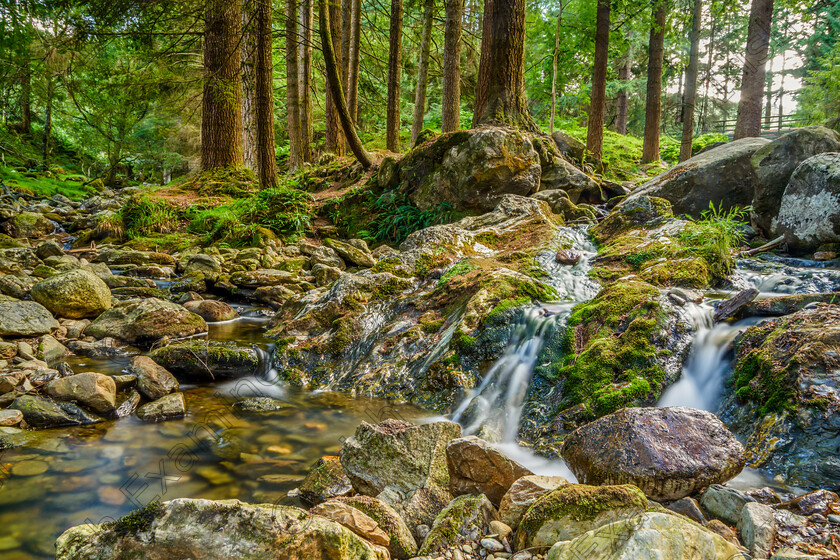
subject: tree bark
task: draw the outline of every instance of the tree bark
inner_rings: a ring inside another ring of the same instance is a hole
[[[206,171],[228,166],[243,166],[240,67],[241,5],[239,0],[208,0],[206,10],[204,40],[204,75],[201,146],[201,169]]]
[[[20,133],[27,135],[31,135],[31,73],[28,60],[24,65],[20,86],[21,87],[20,102],[21,119],[20,128]]]
[[[325,142],[325,150],[340,156],[345,153],[344,137],[338,111],[339,100],[334,99],[329,85],[327,85],[325,116],[326,125]],[[332,45],[341,44],[340,29],[341,22],[340,5],[334,0],[330,0],[328,14]],[[336,69],[342,82],[341,70],[343,66],[340,56],[340,52],[335,52]]]
[[[299,35],[302,39],[299,45],[299,57],[300,61],[298,78],[300,113],[301,145],[301,155],[304,162],[311,162],[313,158],[312,149],[313,134],[312,117],[312,101],[311,86],[312,60],[311,56],[312,50],[313,7],[312,0],[302,0],[301,7],[301,19]]]
[[[258,176],[260,189],[274,188],[277,184],[277,170],[275,150],[273,91],[273,52],[272,5],[271,0],[257,0],[256,26],[257,43],[255,67],[256,75],[256,128]],[[287,83],[290,110],[289,119],[290,141],[293,137],[292,132],[293,126],[298,128],[295,133],[298,143],[295,152],[295,143],[291,142],[290,161],[300,157],[299,139],[299,110],[297,106],[297,70],[294,63],[290,68],[287,62],[287,75],[292,75],[292,83]],[[293,55],[286,59],[295,61],[296,45],[294,39],[290,46],[289,36],[295,37],[295,18],[293,13],[287,20],[286,28],[287,34],[287,51]],[[287,7],[296,8],[296,0],[287,0]]]
[[[664,41],[668,7],[666,0],[657,0],[653,10],[653,25],[650,32],[645,125],[643,143],[642,163],[648,163],[660,160],[659,145],[661,114],[662,70],[664,57]]]
[[[679,161],[684,161],[692,156],[692,148],[694,132],[695,112],[699,58],[699,46],[702,18],[702,0],[694,0],[690,41],[689,61],[686,73],[684,101],[683,106],[683,125]]]
[[[389,55],[388,62],[388,80],[386,122],[386,148],[393,152],[400,152],[400,140],[399,136],[400,126],[400,82],[401,60],[402,26],[403,5],[402,0],[391,0]]]
[[[609,40],[610,14],[610,0],[598,0],[596,15],[596,27],[594,63],[586,146],[587,151],[591,153],[594,158],[601,160],[603,153],[603,133],[604,121]]]
[[[292,172],[296,171],[303,163],[298,80],[298,69],[297,0],[286,0],[286,22],[285,27],[286,67],[287,118],[289,142],[289,167]],[[271,75],[270,38],[270,25],[267,30],[268,34],[269,47],[267,60],[269,76]],[[257,0],[262,5],[266,5],[270,11],[270,0]],[[272,160],[274,161],[273,152],[274,142],[272,125]],[[263,32],[259,35],[263,38]]]
[[[256,105],[255,94],[255,58],[257,39],[255,30],[256,20],[256,0],[242,0],[242,33],[241,52],[242,96],[241,111],[243,126],[243,160],[246,167],[252,170],[257,171],[257,148],[255,110]]]
[[[551,105],[549,129],[550,133],[554,133],[554,128],[556,112],[557,86],[557,67],[560,43],[560,29],[562,20],[563,6],[561,2],[559,12],[556,19],[555,40],[552,61],[552,82]]]
[[[632,47],[632,31],[627,33],[628,45],[627,52],[618,73],[618,79],[623,83],[619,92],[616,103],[616,121],[615,128],[616,132],[623,135],[626,134],[628,101],[627,88],[631,73]]]
[[[481,56],[477,83],[473,125],[490,124],[499,124],[511,126],[534,132],[540,131],[529,113],[526,99],[524,85],[525,0],[486,0],[481,45]]]
[[[741,93],[738,110],[734,139],[759,136],[761,131],[761,113],[770,36],[774,0],[754,0],[752,1],[741,87]]]
[[[45,169],[49,167],[50,144],[52,124],[52,114],[55,88],[52,75],[46,75],[46,97],[45,118],[43,130],[42,149],[42,164]]]
[[[420,55],[414,107],[411,137],[412,147],[423,128],[426,105],[427,77],[428,73],[429,59],[434,6],[434,0],[425,0],[424,4],[424,17],[420,48]]]
[[[445,21],[442,94],[442,132],[458,131],[460,124],[460,66],[462,25],[464,5],[462,0],[445,0]]]
[[[351,17],[351,34],[349,54],[350,60],[349,68],[347,100],[349,110],[352,121],[356,124],[358,117],[358,93],[359,79],[360,57],[360,31],[361,9],[361,0],[351,0],[352,4]]]
[[[708,50],[707,70],[706,71],[702,115],[701,113],[702,130],[705,134],[708,130],[709,91],[712,73],[713,57],[716,33],[717,28],[715,15],[712,9],[714,4],[710,4],[710,16],[712,20]]]
[[[332,40],[331,26],[327,15],[326,0],[319,0],[319,24],[325,65],[327,85],[332,96],[336,101],[336,108],[348,145],[355,156],[365,169],[370,167],[372,163],[370,156],[363,146],[354,128],[354,124],[351,120],[342,88],[342,84]]]

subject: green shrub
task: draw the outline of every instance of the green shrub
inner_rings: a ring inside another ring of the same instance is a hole
[[[130,198],[120,210],[120,214],[124,228],[125,235],[130,239],[154,233],[171,233],[177,231],[179,223],[179,215],[175,208],[161,200],[157,200],[147,195],[137,195]]]

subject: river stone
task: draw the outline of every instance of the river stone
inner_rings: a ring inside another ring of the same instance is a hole
[[[66,401],[75,401],[101,414],[111,413],[116,407],[116,384],[110,376],[94,372],[85,372],[51,381],[45,387],[45,392],[57,400]]]
[[[0,410],[0,426],[8,427],[9,426],[14,427],[18,426],[23,419],[23,415],[20,410],[10,409],[6,409],[4,410]]]
[[[55,231],[55,224],[42,214],[33,212],[21,212],[21,213],[4,223],[4,227],[9,234],[16,238],[27,238],[32,239],[51,234]]]
[[[224,302],[216,300],[202,300],[198,301],[189,301],[183,304],[184,308],[200,316],[207,322],[218,322],[227,321],[237,318],[238,314],[234,308],[228,304]]]
[[[555,543],[547,554],[547,560],[654,560],[747,560],[736,546],[697,524],[678,516],[655,512],[651,512],[596,528],[572,540]]]
[[[400,182],[413,203],[424,210],[433,208],[444,202],[449,203],[455,211],[490,212],[505,194],[526,196],[538,190],[541,175],[540,158],[529,137],[519,130],[502,128],[483,127],[479,129],[441,135],[431,142],[411,151],[400,163]]]
[[[222,271],[222,267],[217,259],[210,255],[204,254],[196,254],[189,258],[184,270],[184,275],[189,276],[198,273],[202,274],[206,278],[212,281],[216,280]]]
[[[311,504],[316,505],[336,497],[345,496],[353,492],[352,484],[342,468],[339,456],[325,456],[320,458],[317,464],[307,475],[300,487],[300,495],[302,499]]]
[[[318,264],[334,268],[337,268],[342,271],[346,269],[346,263],[341,259],[336,251],[326,246],[322,246],[315,248],[310,259],[310,262],[313,267]]]
[[[72,319],[80,319],[88,317],[94,317],[111,308],[112,302],[110,289],[99,277],[92,273],[84,270],[70,270],[72,271],[57,274],[41,281],[34,285],[31,291],[32,298],[43,305],[52,312],[59,316]]]
[[[700,217],[701,213],[708,210],[710,201],[717,207],[722,205],[724,209],[749,206],[754,198],[756,181],[751,162],[752,156],[761,148],[768,144],[769,140],[762,138],[743,138],[701,153],[660,174],[639,187],[620,204],[625,204],[641,196],[659,197],[669,200],[673,206],[673,211],[678,214],[687,214],[694,217]]]
[[[357,495],[359,496],[337,498],[337,500],[346,503],[363,512],[375,521],[379,526],[389,537],[389,543],[387,547],[392,557],[400,560],[404,560],[415,556],[418,549],[416,542],[406,523],[396,510],[389,505],[379,499],[367,496]]]
[[[540,180],[540,192],[547,190],[561,190],[568,193],[567,197],[574,203],[581,201],[586,202],[599,203],[603,202],[598,182],[561,157],[553,157],[550,162],[542,166]]]
[[[261,358],[253,347],[237,346],[231,343],[200,340],[175,343],[155,349],[148,356],[183,381],[214,381],[244,377],[257,374],[261,368]]]
[[[394,419],[388,419],[375,426],[364,421],[356,430],[355,435],[345,440],[340,453],[341,463],[356,490],[361,494],[375,496],[389,486],[403,493],[408,493],[414,490],[434,486],[445,489],[449,487],[449,476],[446,464],[446,446],[449,441],[460,436],[462,430],[458,424],[451,422],[437,422],[421,425],[417,425]]]
[[[676,500],[694,493],[711,484],[724,482],[739,474],[745,465],[744,448],[716,416],[708,412],[685,407],[662,408],[625,408],[601,418],[576,430],[563,442],[562,455],[580,482],[588,484],[612,484],[629,483],[638,486],[653,500]]]
[[[840,153],[835,152],[816,155],[802,162],[793,173],[782,197],[780,209],[775,226],[776,232],[784,237],[790,251],[800,254],[812,252],[818,249],[820,245],[840,242]]]
[[[248,288],[254,288],[266,286],[275,286],[282,285],[297,284],[300,280],[296,275],[290,272],[272,269],[257,269],[259,270],[234,272],[230,278],[230,282],[236,286]]]
[[[41,339],[38,346],[36,357],[48,364],[52,364],[62,359],[70,353],[67,348],[53,337],[49,335],[45,335]]]
[[[179,384],[176,378],[165,368],[159,365],[152,359],[147,356],[135,356],[131,360],[127,371],[131,374],[135,375],[137,379],[137,388],[145,397],[151,400],[155,400],[160,398],[179,389]]]
[[[341,269],[318,263],[312,266],[312,274],[315,279],[316,284],[320,287],[328,286],[329,285],[340,277],[342,273]]]
[[[752,157],[751,162],[757,179],[754,199],[752,203],[752,219],[764,231],[768,238],[775,237],[775,221],[780,209],[783,196],[791,176],[798,165],[810,157],[826,152],[840,152],[840,133],[821,126],[811,126],[796,129],[781,136],[760,148]]]
[[[519,525],[513,543],[516,549],[528,548],[538,546],[550,546],[559,541],[570,540],[598,527],[641,514],[648,510],[648,500],[640,490],[632,485],[612,486],[592,486],[580,484],[570,484],[561,486],[538,499],[526,512]]]
[[[715,484],[710,486],[702,495],[700,499],[700,503],[705,510],[713,517],[725,522],[730,525],[735,525],[740,521],[742,508],[748,503],[755,502],[755,499],[736,489]]]
[[[453,496],[468,494],[484,494],[496,507],[515,480],[533,473],[517,462],[509,458],[485,441],[474,436],[451,440],[446,449],[446,457],[450,480],[449,488]]]
[[[498,520],[498,515],[492,503],[483,495],[463,495],[456,498],[442,510],[435,520],[431,530],[418,551],[418,556],[435,555],[449,548],[462,546],[470,542],[476,542],[483,536],[490,533],[490,522]]]
[[[666,507],[670,510],[685,516],[694,521],[703,525],[707,524],[707,520],[698,503],[694,498],[689,497],[685,497],[671,503]]]
[[[164,396],[159,399],[146,404],[137,409],[137,417],[146,422],[162,422],[171,419],[180,418],[186,415],[186,405],[184,395],[181,391]]]
[[[369,543],[341,525],[318,515],[311,515],[299,508],[266,504],[254,505],[234,500],[213,501],[181,498],[160,504],[154,503],[116,523],[100,525],[85,524],[68,529],[56,541],[56,560],[116,560],[120,558],[142,558],[146,560],[171,560],[175,558],[194,558],[204,560],[241,560],[279,558],[286,560],[388,560],[388,554],[385,549]]]
[[[500,520],[515,530],[518,526],[524,514],[539,498],[561,486],[570,483],[565,478],[557,476],[528,475],[516,480],[502,498],[499,508]]]
[[[338,240],[328,238],[323,241],[326,246],[334,250],[347,262],[358,266],[367,268],[372,267],[376,264],[376,259],[374,259],[370,252]]]
[[[45,334],[59,327],[59,324],[46,308],[37,302],[23,301],[6,296],[0,296],[0,336],[37,336]]]
[[[207,324],[201,317],[174,303],[155,298],[139,300],[130,300],[119,304],[101,315],[85,329],[84,335],[98,338],[113,337],[130,343],[144,345],[151,344],[165,337],[180,338],[200,333],[207,332]]]
[[[776,535],[776,529],[773,508],[753,501],[745,504],[741,512],[737,527],[740,534],[742,542],[754,558],[769,558],[772,552]]]
[[[340,524],[371,543],[387,548],[390,543],[390,538],[374,519],[349,504],[339,501],[331,500],[320,504],[310,509],[310,513],[324,517]]]
[[[413,535],[418,543],[423,541],[424,537],[419,530],[424,526],[430,527],[438,515],[453,499],[447,488],[432,485],[425,488],[420,488],[411,492],[403,493],[389,486],[376,497],[395,509],[410,528]]]
[[[19,410],[27,424],[37,428],[47,428],[82,424],[87,422],[72,410],[68,411],[66,407],[45,398],[32,395],[23,395],[16,398],[9,407]],[[60,403],[66,405],[71,403]]]

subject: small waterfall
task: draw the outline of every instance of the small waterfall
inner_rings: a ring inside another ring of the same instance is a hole
[[[515,328],[504,354],[492,365],[479,386],[465,398],[452,415],[452,420],[464,425],[464,434],[475,434],[480,431],[489,437],[505,442],[515,442],[525,398],[538,355],[547,339],[560,321],[564,321],[572,305],[565,305],[559,314],[552,312],[543,307],[534,307],[524,310],[522,318]]]

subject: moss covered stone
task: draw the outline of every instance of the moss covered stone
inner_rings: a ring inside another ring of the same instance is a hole
[[[351,484],[341,465],[339,457],[335,456],[323,456],[309,473],[300,486],[300,494],[302,498],[311,504],[316,505],[336,497],[348,495],[353,489]]]
[[[257,351],[249,347],[238,347],[231,343],[194,340],[175,343],[153,350],[149,355],[154,361],[174,374],[181,381],[214,381],[258,374],[262,365]]]
[[[474,542],[490,532],[489,525],[491,521],[498,520],[498,513],[485,495],[463,495],[456,498],[443,509],[435,520],[430,532],[417,553],[422,556],[433,555],[449,547],[457,547],[469,541]]]

